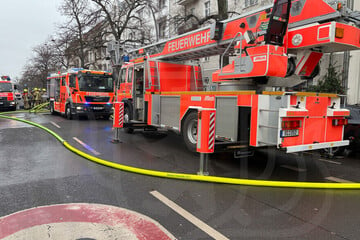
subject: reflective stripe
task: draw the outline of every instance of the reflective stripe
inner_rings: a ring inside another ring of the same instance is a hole
[[[213,149],[215,140],[215,113],[210,113],[210,117],[209,130],[209,138],[208,147],[209,145],[208,149]]]
[[[123,126],[124,116],[124,104],[119,104],[119,126]]]

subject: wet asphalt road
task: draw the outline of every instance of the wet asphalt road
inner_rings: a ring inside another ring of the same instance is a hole
[[[181,181],[144,176],[125,172],[99,165],[84,159],[67,150],[54,138],[40,129],[18,122],[0,119],[0,217],[22,210],[39,206],[66,203],[97,203],[117,206],[139,212],[159,222],[178,239],[212,239],[209,235],[168,207],[149,193],[156,190],[204,222],[229,239],[358,239],[360,219],[360,190],[314,190],[254,187]],[[172,133],[165,134],[161,133],[154,134],[138,132],[132,135],[121,133],[122,144],[110,144],[113,134],[110,121],[92,120],[69,121],[59,116],[26,114],[20,113],[15,116],[39,123],[53,130],[75,147],[104,159],[128,165],[155,170],[190,173],[197,173],[199,161],[197,156],[188,152],[180,137]],[[360,157],[341,159],[321,159],[317,153],[302,156],[282,154],[264,150],[251,159],[234,159],[227,155],[216,155],[211,157],[208,170],[211,175],[259,179],[299,181],[347,181],[360,182]],[[78,142],[88,144],[87,149]]]

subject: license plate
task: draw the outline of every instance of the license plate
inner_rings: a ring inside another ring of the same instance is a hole
[[[105,108],[102,107],[93,107],[94,110],[101,110]]]
[[[294,129],[292,130],[281,130],[280,135],[281,138],[290,137],[295,137],[299,135],[299,131],[298,129]]]

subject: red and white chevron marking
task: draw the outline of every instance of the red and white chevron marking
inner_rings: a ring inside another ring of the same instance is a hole
[[[121,126],[123,126],[124,118],[124,104],[119,104],[119,126],[123,127]]]
[[[212,149],[214,148],[215,138],[215,113],[210,113],[209,128],[209,140],[208,144],[209,148],[207,149]]]

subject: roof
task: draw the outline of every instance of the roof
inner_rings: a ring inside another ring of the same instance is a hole
[[[95,74],[107,74],[111,75],[111,72],[107,71],[97,70],[86,69],[80,68],[73,68],[61,73],[60,72],[54,73],[49,74],[47,78],[54,78],[62,76],[65,76],[67,74],[76,74],[82,72],[89,72]]]

